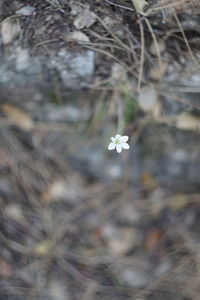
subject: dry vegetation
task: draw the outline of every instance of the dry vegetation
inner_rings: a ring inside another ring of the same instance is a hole
[[[63,47],[68,47],[75,52],[91,49],[97,52],[94,79],[84,91],[72,93],[63,88],[57,78],[53,78],[53,92],[34,101],[37,90],[8,89],[0,85],[0,232],[0,299],[83,300],[199,300],[200,288],[200,204],[200,182],[194,167],[199,165],[199,129],[200,89],[187,80],[188,76],[200,74],[199,60],[200,56],[200,2],[183,0],[149,0],[143,10],[136,12],[132,0],[90,0],[80,1],[57,0],[35,1],[28,2],[38,11],[33,17],[21,19],[23,43],[29,47],[32,53],[47,56]],[[108,137],[124,117],[125,131],[132,139],[132,150],[115,158],[104,150]],[[88,8],[96,17],[93,25],[79,29],[84,35],[85,41],[73,40],[71,33],[75,30],[73,10]],[[174,178],[166,175],[169,162],[175,165],[175,152],[182,163],[190,161]],[[62,117],[62,112],[73,100],[79,110],[70,112],[76,120],[65,121]],[[14,14],[11,1],[4,0],[1,5],[2,10],[1,21]],[[152,154],[151,160],[145,160],[144,167],[140,173],[137,161],[141,155]],[[145,96],[153,101],[148,107],[144,102]],[[162,166],[162,158],[169,154],[169,160]],[[37,31],[42,27],[46,28],[41,36]],[[161,169],[157,175],[154,171],[158,164]],[[43,18],[51,15],[48,22]],[[179,79],[186,78],[183,85]],[[51,23],[54,16],[60,16]],[[65,24],[67,33],[62,29]],[[19,1],[26,5],[28,1]]]

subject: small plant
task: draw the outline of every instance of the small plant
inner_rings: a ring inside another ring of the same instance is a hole
[[[137,115],[139,109],[137,99],[136,101],[133,97],[129,96],[126,96],[125,98],[126,102],[124,110],[124,121],[125,125],[128,125],[134,121]]]

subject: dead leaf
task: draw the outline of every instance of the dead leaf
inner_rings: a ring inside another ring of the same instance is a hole
[[[118,236],[114,236],[114,237],[109,239],[107,243],[108,243],[108,247],[109,251],[113,254],[120,255],[124,255],[131,249],[137,245],[139,241],[138,240],[138,236],[136,231],[132,229],[122,229],[124,230],[120,230]]]
[[[25,218],[23,214],[22,207],[17,204],[13,204],[15,203],[8,205],[7,205],[4,210],[5,214],[6,215],[10,218],[11,218],[19,223],[25,223]]]
[[[188,130],[199,130],[200,128],[200,119],[188,113],[184,112],[175,117],[175,127],[179,128],[177,129]]]
[[[169,207],[170,207],[172,211],[176,212],[180,211],[185,208],[188,204],[188,196],[183,194],[177,194],[179,195],[175,195],[169,199]]]
[[[156,247],[160,240],[162,236],[162,233],[160,229],[154,229],[149,232],[145,241],[145,245],[146,249],[151,249],[155,247]]]
[[[13,270],[10,264],[9,264],[5,261],[6,260],[0,259],[0,276],[4,278],[5,279],[10,279],[8,278],[12,277],[13,273]]]
[[[48,254],[49,254],[49,253],[52,248],[52,242],[49,240],[44,240],[40,242],[36,245],[36,246],[34,250],[34,252],[35,254],[40,256],[44,256]]]
[[[145,5],[149,4],[144,0],[132,0],[132,2],[137,12],[143,15],[147,15],[143,10],[145,6]]]
[[[106,243],[108,248],[109,252],[115,255],[124,255],[131,249],[139,245],[139,240],[137,231],[133,228],[126,228],[120,229],[116,227],[112,224],[108,223],[109,224],[104,224],[104,225],[101,229],[101,236]]]
[[[65,201],[71,203],[79,203],[79,202],[84,194],[83,186],[82,185],[82,179],[78,176],[74,174],[69,178],[65,180],[61,179],[57,179],[53,182],[48,185],[44,192],[42,196],[42,200],[46,202]]]
[[[70,33],[66,36],[66,40],[69,41],[73,41],[80,42],[85,43],[83,42],[87,43],[91,41],[90,40],[88,36],[84,33],[80,31],[75,31]]]
[[[156,180],[154,176],[148,172],[144,172],[141,177],[141,181],[144,186],[149,189],[155,188],[157,185]]]
[[[16,11],[15,13],[19,15],[25,16],[29,16],[32,15],[35,10],[36,9],[32,6],[26,5],[28,6],[25,6],[17,10]]]
[[[70,1],[69,5],[71,10],[70,13],[72,15],[77,15],[82,12],[83,8],[82,6],[77,3],[76,4],[73,0],[71,1]]]
[[[1,24],[1,31],[2,41],[4,45],[6,45],[12,42],[18,35],[20,31],[20,27],[19,20],[15,18],[7,17]]]
[[[166,62],[162,62],[161,66],[160,66],[156,64],[152,67],[154,68],[151,68],[149,74],[150,78],[154,79],[155,80],[160,80],[163,76],[165,73],[167,69],[167,64]]]
[[[10,103],[1,105],[1,107],[2,111],[6,114],[10,122],[18,127],[23,130],[28,131],[32,130],[34,126],[33,121],[30,115],[26,112],[22,110],[18,107],[12,104],[8,104]]]
[[[96,20],[96,15],[88,9],[85,9],[75,18],[74,25],[77,29],[89,28]]]
[[[48,186],[44,193],[42,199],[44,200],[42,201],[48,202],[53,201],[57,201],[61,199],[65,196],[66,189],[66,185],[63,181],[57,180]]]

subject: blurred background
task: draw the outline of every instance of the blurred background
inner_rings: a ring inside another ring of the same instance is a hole
[[[200,288],[200,140],[200,2],[195,0],[84,0],[73,1],[67,0],[1,0],[0,9],[0,300],[21,300],[25,299],[52,300],[130,300],[199,300]],[[129,136],[130,149],[120,153],[106,150],[111,137],[118,133],[119,128],[123,129],[120,134]]]

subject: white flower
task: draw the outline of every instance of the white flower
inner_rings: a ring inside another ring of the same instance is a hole
[[[111,141],[112,141],[108,146],[108,150],[112,150],[116,149],[116,150],[119,154],[122,150],[123,149],[128,149],[130,148],[127,142],[129,138],[128,136],[121,136],[120,134],[116,134],[118,135],[115,135],[115,137],[111,137]]]

